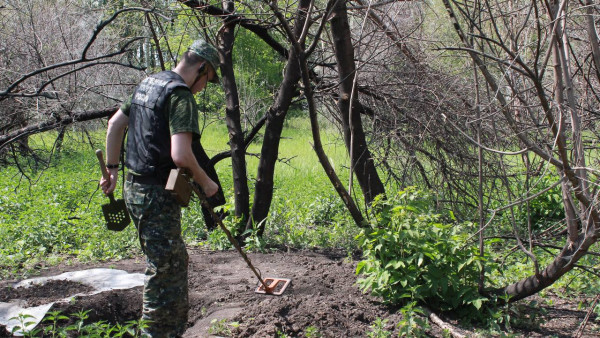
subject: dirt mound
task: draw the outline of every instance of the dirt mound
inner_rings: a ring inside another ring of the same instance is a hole
[[[258,281],[235,251],[215,252],[190,249],[189,291],[190,299],[189,326],[184,337],[230,336],[235,337],[274,337],[281,333],[291,337],[317,336],[317,332],[323,337],[365,337],[378,318],[388,320],[385,329],[391,332],[397,332],[396,324],[402,319],[396,311],[385,306],[376,298],[361,293],[355,285],[356,278],[354,274],[356,262],[348,260],[345,255],[328,252],[282,252],[266,254],[248,254],[251,260],[261,272],[263,277],[275,277],[292,278],[292,283],[281,297],[254,293]],[[103,320],[114,324],[138,319],[141,314],[142,287],[130,289],[104,292],[90,296],[76,297],[69,302],[59,302],[53,306],[52,311],[59,310],[66,315],[90,309],[88,322]],[[535,326],[518,331],[527,336],[572,336],[583,320],[587,309],[577,310],[577,302],[569,303],[564,302],[548,309]],[[18,298],[25,298],[34,302],[61,299],[82,291],[77,283],[59,282],[40,287],[35,286],[27,290],[11,290],[7,293],[3,292],[0,301]],[[143,272],[145,265],[143,259],[131,259],[102,265],[58,266],[47,270],[42,275],[55,275],[65,272],[104,266],[134,272]],[[599,330],[594,316],[582,336],[597,336]],[[428,333],[433,336],[442,336],[442,330],[433,324]],[[0,283],[0,290],[7,290],[8,282],[4,281]]]
[[[0,298],[0,302],[9,302],[13,300],[23,299],[27,301],[27,305],[31,307],[49,303],[53,301],[71,296],[80,293],[90,292],[93,288],[77,282],[62,280],[51,280],[42,285],[38,285],[34,287],[4,288]]]

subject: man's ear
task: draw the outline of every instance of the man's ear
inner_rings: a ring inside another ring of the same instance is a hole
[[[203,62],[200,66],[198,70],[198,72],[200,75],[204,75],[206,72],[206,62]]]

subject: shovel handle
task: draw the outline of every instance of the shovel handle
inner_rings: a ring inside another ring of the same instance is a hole
[[[96,155],[98,159],[102,174],[102,175],[105,180],[110,180],[110,177],[107,171],[103,156],[102,150],[98,149],[96,151]],[[112,192],[108,194],[107,195],[112,203],[116,203],[113,193]]]
[[[103,154],[102,150],[98,149],[96,151],[96,155],[98,159],[102,174],[102,175],[105,180],[109,180],[110,178],[108,173],[106,167],[103,156]]]

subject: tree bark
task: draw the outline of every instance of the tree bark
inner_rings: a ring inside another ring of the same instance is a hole
[[[246,228],[251,229],[254,224],[259,224],[258,235],[261,236],[264,231],[265,226],[264,221],[268,215],[273,195],[273,179],[276,161],[278,156],[279,143],[284,121],[301,76],[298,64],[298,56],[294,52],[292,47],[290,47],[290,56],[286,65],[283,80],[279,88],[274,104],[269,108],[259,163],[255,186],[255,192],[252,210],[252,218],[248,220]],[[297,38],[301,34],[306,18],[306,13],[311,0],[300,0],[294,26],[294,34]]]
[[[293,41],[294,53],[297,57],[305,92],[305,96],[308,104],[309,115],[311,123],[311,129],[314,143],[313,147],[322,166],[334,188],[343,201],[346,207],[350,213],[357,226],[365,228],[369,226],[348,192],[344,187],[338,177],[323,149],[320,134],[320,129],[318,124],[317,111],[314,99],[313,90],[311,85],[309,71],[307,63],[305,51],[298,41]],[[278,10],[274,13],[278,17],[290,39],[294,39],[291,29],[287,24],[283,15]],[[301,36],[300,41],[304,41],[304,36]]]
[[[366,202],[370,204],[378,194],[385,194],[385,188],[379,177],[371,154],[368,148],[366,136],[363,128],[360,114],[362,107],[358,99],[358,93],[354,85],[354,80],[356,73],[355,59],[347,13],[346,1],[338,1],[333,7],[333,17],[331,21],[331,31],[334,41],[334,46],[340,84],[339,91],[338,107],[342,118],[345,143],[351,158],[351,166],[362,190]]]
[[[95,111],[86,111],[72,114],[71,116],[59,118],[53,118],[36,124],[32,124],[25,127],[0,136],[0,150],[12,143],[27,137],[31,135],[69,125],[73,123],[94,120],[100,118],[112,116],[117,111],[118,106]]]
[[[492,290],[489,294],[503,296],[509,296],[509,302],[513,302],[527,297],[533,295],[551,285],[562,276],[573,268],[578,260],[587,253],[588,248],[597,241],[597,234],[581,234],[577,242],[565,245],[560,254],[555,258],[553,262],[542,271],[539,276],[533,275],[503,288]]]
[[[219,47],[222,66],[221,67],[222,81],[225,93],[226,105],[226,120],[229,136],[229,143],[231,151],[232,173],[235,203],[235,216],[241,219],[242,225],[246,222],[249,216],[249,192],[247,178],[247,171],[245,157],[245,148],[243,135],[240,118],[240,105],[237,87],[234,74],[232,57],[233,45],[235,38],[235,22],[225,20],[223,29],[219,41]],[[224,11],[233,12],[234,8],[234,4],[232,0],[224,0],[223,5]]]
[[[591,49],[592,51],[593,61],[596,68],[596,75],[600,80],[600,45],[595,25],[594,14],[594,1],[590,0],[586,0],[586,15],[587,31]]]

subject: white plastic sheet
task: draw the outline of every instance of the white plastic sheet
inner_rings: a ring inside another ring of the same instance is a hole
[[[127,289],[143,285],[144,283],[144,274],[138,273],[128,273],[127,271],[112,269],[99,268],[95,269],[67,272],[56,276],[44,277],[40,277],[24,280],[13,285],[14,288],[25,287],[30,287],[34,285],[42,285],[51,280],[66,280],[80,283],[92,287],[94,291],[83,294],[75,294],[58,301],[59,302],[63,301],[67,302],[74,296],[87,296],[96,294],[101,292],[119,289]],[[27,307],[26,300],[18,300],[7,303],[0,302],[0,324],[5,325],[8,331],[11,332],[13,328],[20,325],[19,321],[11,318],[16,317],[20,314],[25,315],[30,315],[34,318],[27,318],[26,322],[34,322],[26,327],[24,331],[29,331],[35,328],[54,304],[54,302],[34,307]],[[23,335],[21,331],[15,335]]]

